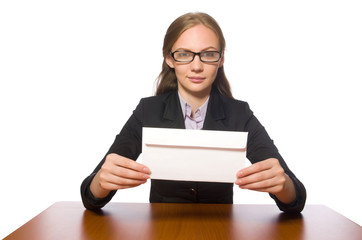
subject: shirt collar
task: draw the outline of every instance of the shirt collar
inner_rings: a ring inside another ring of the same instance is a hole
[[[205,118],[207,110],[207,108],[210,96],[209,96],[203,105],[198,108],[195,112],[195,114],[194,119],[198,121],[203,121]],[[178,93],[179,97],[182,111],[184,119],[187,117],[191,118],[191,114],[192,108],[191,110],[191,105],[187,103],[185,99],[181,96],[179,92]]]

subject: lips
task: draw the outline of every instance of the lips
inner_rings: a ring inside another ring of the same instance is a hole
[[[206,79],[204,77],[192,76],[193,77],[188,77],[191,82],[196,83],[200,83],[204,81]]]

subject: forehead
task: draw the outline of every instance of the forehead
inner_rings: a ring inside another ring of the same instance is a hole
[[[183,49],[195,51],[200,51],[204,50],[208,48],[212,48],[219,49],[219,41],[217,36],[214,31],[207,27],[201,24],[192,27],[183,32],[174,44],[172,49],[175,50],[179,49]]]

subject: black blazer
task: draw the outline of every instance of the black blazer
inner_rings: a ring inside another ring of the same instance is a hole
[[[284,169],[286,174],[291,178],[295,186],[297,194],[296,200],[290,204],[284,204],[277,199],[274,195],[270,194],[280,209],[286,212],[300,212],[304,207],[306,199],[306,192],[303,185],[289,169],[262,125],[253,114],[246,102],[240,101],[223,96],[213,89],[210,95],[207,111],[203,127],[203,129],[208,130],[243,131],[248,132],[247,157],[252,163],[264,160],[268,158],[277,158]],[[106,156],[111,153],[115,153],[131,159],[136,160],[142,151],[142,127],[179,128],[185,128],[183,115],[177,91],[172,91],[165,94],[142,99],[108,151]],[[233,183],[228,183],[193,182],[185,181],[151,180],[150,202],[205,203],[233,203]],[[81,195],[85,207],[89,209],[97,209],[102,207],[111,200],[116,191],[112,191],[105,199],[95,199],[89,189],[90,184],[93,178],[105,161],[105,156],[92,174],[83,181],[81,188]]]

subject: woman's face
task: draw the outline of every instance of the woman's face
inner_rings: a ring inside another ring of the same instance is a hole
[[[205,63],[200,60],[199,56],[196,55],[193,61],[189,63],[176,62],[169,54],[166,58],[167,64],[172,68],[174,68],[177,79],[179,92],[184,97],[191,96],[189,95],[201,97],[209,95],[214,81],[217,75],[218,68],[222,66],[224,60],[223,57],[217,62],[213,63]],[[190,51],[194,52],[211,51],[220,51],[219,46],[219,41],[217,35],[212,30],[201,24],[199,24],[182,33],[173,46],[170,52],[181,51]]]

